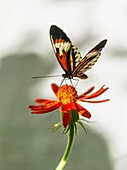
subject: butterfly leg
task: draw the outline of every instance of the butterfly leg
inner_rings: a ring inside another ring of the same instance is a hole
[[[76,88],[78,84],[79,80],[80,79],[72,79],[76,81],[74,88],[75,87]]]
[[[72,79],[70,79],[70,83],[73,87]]]
[[[61,82],[60,85],[61,86],[62,85],[64,81],[66,81],[65,77]]]

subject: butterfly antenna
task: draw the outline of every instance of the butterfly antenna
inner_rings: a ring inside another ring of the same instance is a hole
[[[52,75],[50,76],[39,76],[31,77],[34,79],[41,78],[45,78],[56,77],[60,77],[62,75]]]

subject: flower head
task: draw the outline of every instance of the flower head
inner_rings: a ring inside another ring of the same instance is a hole
[[[57,98],[56,100],[44,99],[37,99],[34,101],[40,104],[38,105],[33,105],[28,107],[32,110],[32,114],[42,114],[50,112],[58,108],[60,108],[60,112],[62,113],[62,118],[63,126],[66,128],[71,121],[74,120],[74,114],[76,113],[86,118],[91,118],[91,115],[89,111],[79,104],[78,103],[79,101],[93,103],[99,103],[108,101],[109,99],[102,100],[96,101],[90,100],[99,96],[107,90],[109,88],[104,88],[104,86],[97,91],[91,94],[90,94],[94,89],[94,87],[92,87],[84,93],[82,95],[78,95],[76,90],[73,86],[65,84],[65,85],[59,87],[55,84],[52,84],[51,86],[53,91]],[[78,120],[78,116],[75,120],[75,121]]]

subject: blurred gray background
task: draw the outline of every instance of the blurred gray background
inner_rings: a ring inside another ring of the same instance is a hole
[[[63,72],[57,61],[50,42],[49,33],[49,28],[53,23],[63,29],[70,38],[75,46],[78,48],[83,56],[92,48],[103,39],[107,38],[108,42],[106,46],[103,50],[100,58],[96,64],[87,74],[90,79],[83,81],[81,79],[77,87],[79,94],[83,92],[93,85],[98,89],[104,84],[111,88],[101,98],[111,98],[111,101],[103,104],[82,104],[92,113],[92,120],[96,123],[89,123],[89,131],[87,136],[80,127],[75,142],[70,158],[65,168],[67,170],[127,170],[127,117],[126,111],[127,91],[127,40],[127,1],[123,0],[88,0],[70,0],[66,1],[62,0],[10,0],[0,0],[0,170],[18,170],[22,169],[27,170],[54,170],[61,158],[66,145],[66,135],[62,135],[62,129],[52,134],[49,128],[51,124],[59,122],[59,114],[58,110],[44,115],[32,115],[28,108],[33,102],[35,98],[50,98],[55,99],[50,87],[50,84],[55,82],[59,85],[63,77],[58,78],[40,79],[33,80],[31,76],[62,74]]]

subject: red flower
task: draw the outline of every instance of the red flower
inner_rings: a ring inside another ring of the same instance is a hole
[[[60,107],[60,112],[64,113],[63,114],[62,121],[63,121],[63,125],[66,129],[67,126],[70,122],[72,117],[73,111],[75,111],[80,115],[86,118],[90,118],[91,116],[91,115],[88,110],[87,111],[84,107],[77,103],[79,101],[93,103],[99,103],[108,101],[110,99],[96,101],[90,100],[88,99],[92,99],[95,98],[99,96],[107,90],[109,88],[104,88],[104,86],[102,86],[102,88],[95,92],[91,94],[89,93],[92,92],[94,89],[94,87],[92,87],[87,91],[81,95],[78,96],[76,89],[72,86],[66,84],[62,86],[58,87],[56,84],[52,84],[51,86],[53,91],[57,98],[57,100],[41,99],[37,99],[34,101],[41,104],[39,105],[30,106],[28,107],[32,110],[32,114],[42,114],[47,113],[56,109]]]

